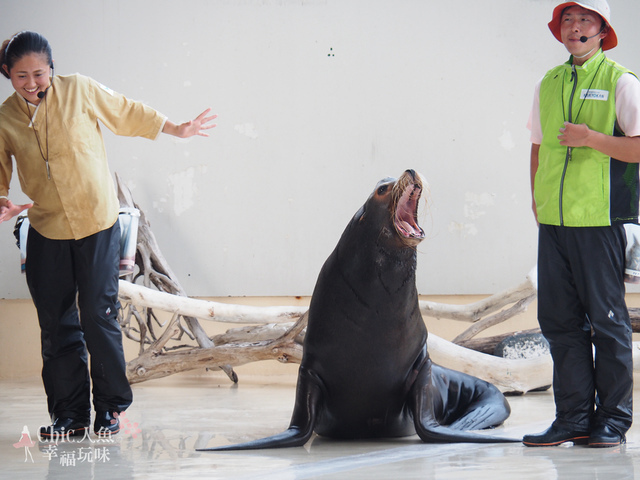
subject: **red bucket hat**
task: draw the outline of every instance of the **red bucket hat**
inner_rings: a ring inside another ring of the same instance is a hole
[[[606,0],[582,0],[566,2],[560,4],[554,8],[552,19],[548,25],[555,38],[562,43],[560,28],[560,22],[562,14],[565,8],[572,6],[579,6],[596,13],[603,19],[609,28],[607,35],[602,41],[602,50],[608,50],[614,48],[618,42],[616,33],[610,23],[610,8]]]

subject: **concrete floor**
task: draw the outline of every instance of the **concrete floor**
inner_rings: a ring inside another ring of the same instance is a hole
[[[222,453],[196,452],[195,448],[241,442],[280,432],[288,426],[295,389],[295,376],[240,376],[240,384],[233,386],[222,374],[184,375],[134,385],[135,402],[123,418],[124,429],[109,441],[100,441],[94,436],[84,440],[50,446],[36,443],[39,425],[48,423],[44,393],[39,378],[0,382],[0,478],[23,479],[195,479],[308,479],[502,479],[632,479],[640,475],[640,424],[630,430],[627,445],[612,449],[594,449],[583,447],[528,448],[518,444],[421,444],[417,437],[382,441],[335,441],[315,436],[305,447],[267,451]],[[513,413],[505,424],[493,433],[517,437],[546,429],[553,417],[554,407],[551,393],[544,392],[509,398]],[[32,447],[13,446],[20,441],[25,425],[36,444]]]

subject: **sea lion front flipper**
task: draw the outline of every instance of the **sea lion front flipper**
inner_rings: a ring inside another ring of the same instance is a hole
[[[509,416],[510,410],[503,396],[494,386],[474,377],[438,366],[427,360],[421,369],[411,389],[409,398],[414,420],[416,432],[424,442],[437,443],[467,442],[472,443],[495,443],[520,442],[521,439],[498,437],[462,431],[463,428],[479,429],[498,425]],[[474,395],[477,385],[484,389],[488,384],[487,395]],[[492,389],[500,394],[494,397]]]
[[[321,381],[315,373],[305,369],[301,365],[298,378],[295,403],[290,424],[287,430],[279,434],[253,441],[244,443],[211,448],[197,449],[197,451],[215,451],[248,450],[295,447],[304,445],[312,436],[322,398]]]

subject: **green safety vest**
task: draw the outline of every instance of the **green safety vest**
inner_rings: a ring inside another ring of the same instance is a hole
[[[568,148],[559,144],[558,136],[565,121],[577,124],[586,123],[590,129],[610,135],[623,136],[616,121],[615,93],[617,81],[623,73],[632,73],[607,57],[600,51],[581,66],[572,65],[571,60],[549,71],[542,80],[540,87],[540,115],[543,137],[539,152],[539,164],[534,183],[534,195],[539,223],[573,227],[606,226],[622,223],[637,223],[639,206],[639,175],[638,164],[621,162],[591,148],[581,147]]]

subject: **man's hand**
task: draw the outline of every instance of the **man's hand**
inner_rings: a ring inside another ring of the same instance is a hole
[[[558,137],[561,145],[571,147],[579,147],[588,146],[587,144],[591,131],[586,124],[573,124],[569,122],[564,122],[565,127],[560,129],[560,134]]]

